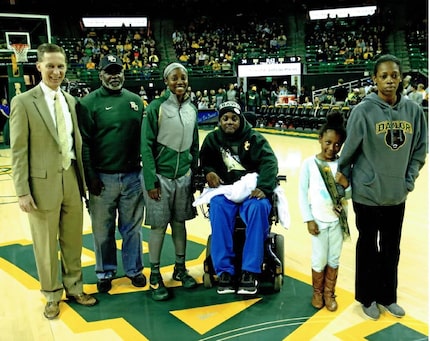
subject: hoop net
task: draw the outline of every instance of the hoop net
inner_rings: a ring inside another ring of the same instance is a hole
[[[29,45],[27,44],[11,44],[10,46],[14,53],[15,54],[16,62],[28,62],[27,55],[29,49]]]

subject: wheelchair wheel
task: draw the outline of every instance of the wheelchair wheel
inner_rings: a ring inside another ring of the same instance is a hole
[[[211,241],[212,237],[211,233],[208,237],[206,247],[206,259],[209,259],[211,256]]]
[[[277,275],[274,277],[273,290],[276,292],[282,291],[281,290],[283,283],[283,275]]]
[[[281,270],[283,276],[284,273],[284,260],[285,256],[284,251],[284,236],[280,234],[276,234],[275,239],[275,247],[276,249],[275,253],[279,260],[280,260],[282,266]]]
[[[274,278],[273,288],[275,292],[279,292],[281,289],[283,284],[284,276],[284,239],[283,235],[277,234],[275,236],[275,254],[280,261],[281,265],[281,269],[278,269],[278,270]]]
[[[208,273],[204,273],[203,276],[203,284],[205,288],[209,288],[208,289],[213,287],[213,280],[212,275]]]
[[[211,288],[213,287],[214,279],[214,272],[211,257],[211,235],[209,235],[208,238],[206,248],[206,257],[204,261],[204,265],[203,284],[205,288]]]

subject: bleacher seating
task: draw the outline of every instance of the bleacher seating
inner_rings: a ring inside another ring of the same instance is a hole
[[[410,66],[412,70],[419,70],[424,69],[428,70],[428,55],[427,42],[420,37],[412,34],[407,36],[408,46],[408,51]]]
[[[308,73],[319,73],[317,74],[336,72],[369,71],[369,67],[368,62],[373,60],[378,56],[386,38],[386,28],[380,23],[379,14],[370,17],[338,18],[330,18],[313,21],[307,20],[305,28],[305,36],[306,56],[305,54],[306,68]],[[363,44],[370,49],[370,58],[368,53],[364,51]],[[355,51],[355,47],[359,44],[360,48]]]
[[[257,113],[258,126],[316,131],[321,125],[327,114],[334,107],[325,105],[318,108],[311,106],[305,106],[301,103],[291,104],[269,105],[271,99],[267,99],[267,105],[262,106]],[[312,34],[312,39],[306,40],[310,37],[308,29],[303,46],[307,50],[301,57],[304,64],[303,72],[305,75],[322,74],[368,73],[372,71],[374,59],[355,58],[352,62],[347,62],[348,56],[333,48],[336,52],[323,57],[320,50],[324,46],[317,41],[323,36],[320,31]],[[190,77],[200,78],[221,77],[235,77],[237,73],[237,63],[242,58],[248,57],[264,58],[281,57],[295,54],[296,50],[294,46],[287,45],[273,51],[267,47],[268,37],[263,40],[254,32],[255,28],[251,25],[239,35],[241,48],[237,50],[232,59],[232,69],[227,71],[214,71],[206,65],[186,65]],[[345,20],[346,24],[332,35],[328,34],[325,39],[330,42],[329,50],[333,39],[340,40],[343,35],[353,33],[353,39],[350,43],[355,42],[356,34],[362,34],[364,38],[368,38],[367,34],[371,31],[382,41],[385,37],[380,26],[367,23],[363,26],[363,22],[368,19],[363,18],[351,20],[355,26]],[[407,37],[408,54],[412,70],[420,70],[427,67],[428,60],[427,45],[427,38],[420,36]],[[154,80],[162,80],[162,66],[125,69],[126,79],[131,81]],[[86,82],[98,81],[98,70],[86,70],[84,63],[74,62],[70,63],[67,75],[68,79]],[[64,37],[56,39],[58,43],[63,46],[68,54],[72,55],[77,44],[82,45],[83,38],[70,38]],[[235,35],[233,26],[229,31],[220,30],[213,34],[218,36],[222,32],[227,32],[225,42],[230,41]],[[368,77],[349,82],[348,89],[362,87],[364,79]],[[338,107],[344,114],[346,120],[350,116],[351,107]],[[110,52],[116,53],[116,44],[107,43],[107,47]],[[205,28],[204,35],[208,37],[212,34],[210,30]],[[317,89],[309,98],[314,98],[319,94]],[[168,35],[163,43],[164,46],[170,41]],[[165,60],[158,65],[164,65],[172,60]],[[199,33],[196,28],[195,36],[199,37]],[[320,26],[325,21],[321,20]]]

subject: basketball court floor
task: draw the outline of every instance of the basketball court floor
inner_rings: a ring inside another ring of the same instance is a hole
[[[30,341],[101,340],[201,341],[224,340],[324,340],[416,341],[428,339],[428,164],[422,170],[415,189],[408,198],[402,240],[399,270],[398,303],[405,308],[407,314],[402,320],[383,313],[378,321],[365,320],[360,306],[354,299],[355,242],[357,237],[352,207],[348,212],[352,239],[344,243],[336,292],[339,308],[336,312],[329,312],[325,308],[318,311],[311,306],[311,241],[305,225],[301,219],[297,200],[299,169],[304,158],[319,152],[319,145],[316,139],[299,136],[266,134],[279,159],[280,174],[287,175],[287,182],[281,184],[288,198],[291,224],[288,230],[279,224],[272,226],[272,231],[283,235],[285,244],[284,282],[280,292],[262,290],[257,296],[248,298],[235,295],[218,295],[215,288],[205,288],[202,281],[206,242],[210,229],[209,222],[200,212],[197,218],[188,222],[188,238],[187,267],[200,284],[195,290],[185,290],[171,279],[174,261],[170,235],[166,236],[162,258],[162,271],[165,282],[173,296],[169,301],[156,302],[151,299],[148,286],[141,288],[133,287],[120,266],[111,291],[106,294],[98,294],[96,287],[90,217],[85,213],[82,259],[86,292],[95,295],[99,301],[98,305],[88,308],[64,300],[60,305],[61,312],[58,319],[48,321],[43,315],[45,301],[40,292],[32,251],[31,238],[26,215],[19,210],[12,182],[13,169],[11,169],[10,149],[0,149],[0,290],[1,294],[0,321],[0,340]],[[145,265],[148,266],[148,226],[142,226]],[[118,253],[121,247],[121,240],[118,234]],[[149,277],[149,268],[145,268],[144,273]],[[202,141],[207,131],[201,131]]]

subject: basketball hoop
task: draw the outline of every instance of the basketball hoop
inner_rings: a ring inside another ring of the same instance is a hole
[[[24,44],[19,43],[15,44],[11,44],[10,46],[14,53],[15,54],[16,62],[26,62],[28,61],[27,57],[27,53],[29,49],[29,45],[28,44]]]

